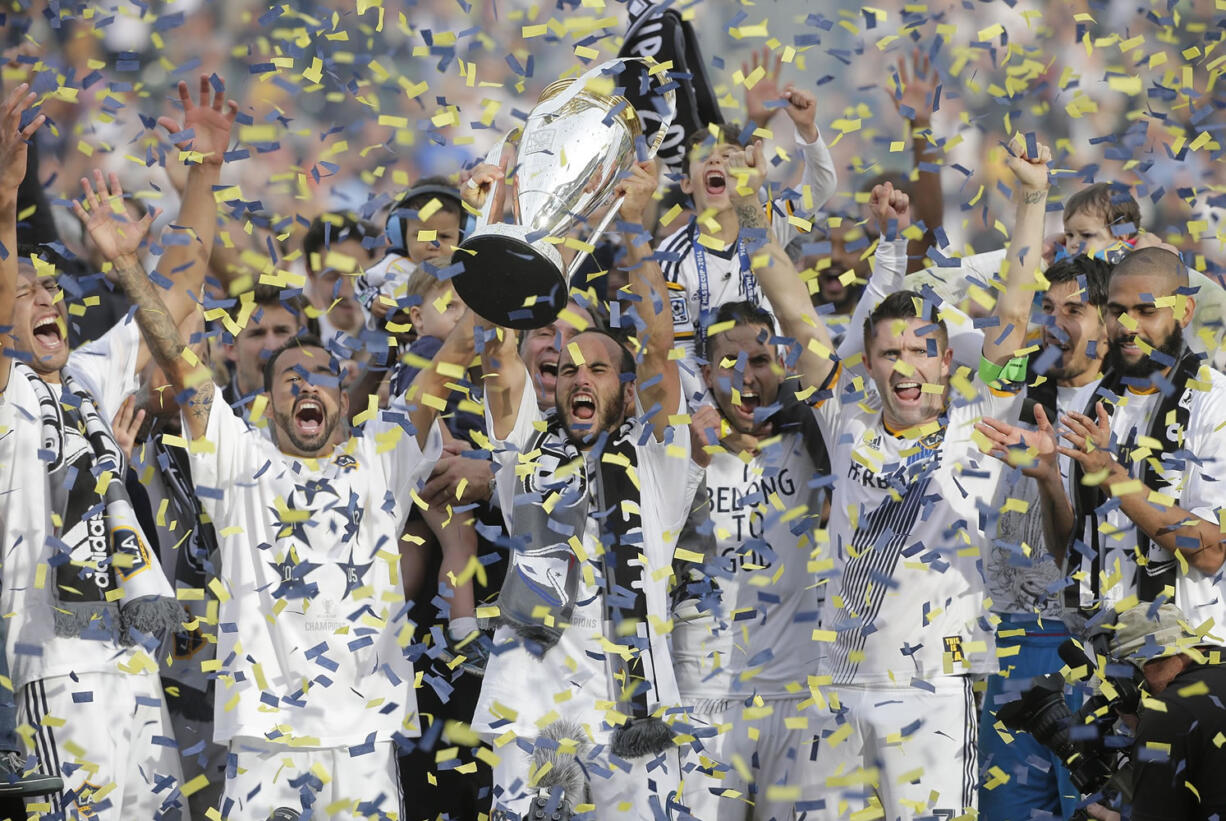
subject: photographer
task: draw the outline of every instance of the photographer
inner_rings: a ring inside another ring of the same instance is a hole
[[[1226,667],[1221,664],[1221,648],[1198,646],[1199,637],[1186,629],[1179,608],[1166,602],[1155,608],[1141,603],[1120,615],[1111,647],[1113,657],[1133,663],[1142,670],[1148,696],[1141,701],[1133,756],[1131,821],[1185,821],[1226,817],[1226,748],[1218,742],[1226,733],[1226,714],[1220,698],[1226,693]],[[1104,821],[1119,821],[1122,814],[1094,803],[1087,808],[1090,816]]]

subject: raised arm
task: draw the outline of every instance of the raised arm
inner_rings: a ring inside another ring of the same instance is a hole
[[[12,364],[10,334],[14,319],[15,297],[18,284],[17,229],[18,190],[26,174],[28,142],[45,120],[45,115],[38,114],[23,129],[20,122],[23,114],[34,102],[36,95],[29,91],[29,85],[24,83],[14,88],[0,107],[0,396],[6,391]]]
[[[817,101],[815,95],[790,83],[780,89],[779,83],[782,71],[782,54],[772,61],[770,47],[765,47],[751,55],[751,62],[742,62],[742,74],[746,77],[761,69],[763,73],[753,87],[745,89],[745,104],[748,118],[758,129],[765,129],[774,113],[781,108],[792,122],[803,161],[802,176],[798,190],[803,194],[807,190],[809,201],[803,204],[805,213],[817,211],[834,195],[837,185],[837,173],[828,147],[822,138],[817,125]],[[772,223],[777,240],[784,246],[797,232],[789,223],[781,199],[772,204],[777,212]]]
[[[847,333],[838,349],[839,360],[847,360],[863,351],[863,335],[861,331],[865,322],[878,304],[891,294],[904,289],[904,279],[907,260],[906,240],[902,238],[902,233],[910,224],[910,199],[904,191],[894,189],[892,183],[887,182],[873,187],[869,203],[870,209],[878,225],[879,239],[870,276],[853,313]]]
[[[102,200],[87,180],[82,180],[88,212],[79,200],[72,206],[102,256],[114,266],[116,277],[136,308],[135,316],[150,354],[164,372],[178,395],[190,390],[192,394],[185,407],[184,420],[192,439],[202,438],[205,434],[215,392],[210,369],[186,348],[179,325],[158,291],[164,291],[150,280],[138,256],[139,244],[148,232],[154,216],[151,212],[138,222],[121,221],[123,192],[116,175],[110,175],[110,191],[104,186],[101,171],[95,171],[95,178]]]
[[[625,255],[621,264],[628,274],[628,286],[637,300],[633,309],[644,326],[638,331],[643,347],[637,369],[640,402],[645,411],[652,412],[653,436],[662,441],[669,423],[669,417],[677,413],[682,399],[682,389],[677,364],[669,357],[674,345],[674,328],[669,300],[663,275],[657,263],[651,256],[650,235],[642,229],[644,216],[658,183],[655,163],[639,163],[627,178],[618,183],[617,192],[626,195],[619,214],[624,227],[637,227],[638,233],[624,232]]]
[[[424,449],[431,429],[441,409],[445,406],[451,390],[447,383],[463,380],[473,359],[473,344],[476,316],[467,309],[431,361],[418,372],[403,397],[420,447]]]
[[[1049,184],[1048,166],[1051,156],[1048,146],[1036,142],[1034,156],[1030,156],[1024,139],[1018,134],[1010,144],[1007,162],[1015,177],[1016,184],[1013,193],[1016,208],[1012,235],[1002,273],[1004,288],[995,305],[992,315],[1000,322],[985,329],[983,357],[994,364],[1004,365],[1023,347],[1031,312],[1031,305],[1043,244],[1043,230]]]
[[[176,324],[181,324],[194,314],[201,296],[216,233],[218,214],[213,188],[218,182],[238,105],[234,100],[225,101],[224,86],[214,91],[209,76],[200,75],[198,102],[193,102],[186,82],[179,82],[178,92],[183,108],[182,122],[163,116],[158,122],[191,161],[174,225],[187,242],[162,241],[166,249],[158,264],[159,272],[172,283],[160,297]],[[137,370],[143,369],[152,354],[147,341],[138,354]]]
[[[792,261],[765,228],[765,221],[755,193],[766,168],[761,142],[757,142],[745,152],[742,167],[733,166],[732,171],[737,183],[731,190],[731,199],[742,230],[748,239],[755,236],[765,237],[765,243],[753,253],[751,261],[754,273],[776,316],[784,336],[793,338],[802,347],[798,366],[805,385],[817,387],[828,381],[836,362],[832,341],[824,323],[818,318],[806,286],[799,276]]]
[[[944,206],[939,169],[932,168],[940,158],[931,141],[931,121],[940,87],[940,78],[929,57],[917,48],[912,51],[912,71],[908,71],[906,59],[900,55],[897,66],[896,84],[889,96],[899,114],[908,121],[916,173],[914,188],[914,219],[924,224],[925,232],[921,238],[910,241],[907,247],[908,255],[907,273],[913,273],[923,268],[923,260],[929,248],[935,244],[935,230],[943,222]]]

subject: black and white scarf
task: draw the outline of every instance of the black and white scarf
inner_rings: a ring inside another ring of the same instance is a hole
[[[657,155],[671,174],[685,173],[686,137],[712,124],[722,124],[724,120],[706,72],[696,33],[690,23],[683,19],[679,11],[669,7],[673,3],[648,0],[631,0],[628,7],[630,22],[619,57],[648,57],[662,64],[671,63],[669,78],[676,82],[676,115]],[[624,95],[645,123],[644,131],[649,143],[662,118],[656,108],[660,95],[651,82],[645,82],[647,69],[641,62],[628,62],[617,78],[617,86],[624,88]]]
[[[159,565],[154,561],[125,486],[126,459],[109,428],[97,411],[92,398],[66,371],[61,373],[63,392],[59,398],[53,388],[27,366],[19,364],[14,368],[25,375],[37,396],[42,422],[41,456],[45,461],[51,497],[52,529],[47,538],[55,551],[49,563],[53,569],[54,623],[57,636],[104,638],[129,646],[150,635],[163,642],[181,623],[183,613]],[[87,445],[82,451],[66,452],[69,430],[78,430]]]
[[[572,441],[556,416],[536,438],[528,452],[534,455],[533,469],[518,477],[512,519],[513,559],[499,599],[501,617],[536,655],[541,656],[557,643],[575,608],[582,565],[573,545],[583,546],[593,494],[597,508],[590,516],[598,523],[603,587],[605,637],[615,650],[604,653],[608,675],[625,721],[614,729],[611,746],[613,753],[628,759],[661,752],[671,744],[672,730],[652,710],[657,688],[651,660],[651,630],[647,615],[641,508],[642,495],[637,472],[636,429],[632,422],[624,423],[615,434],[602,433],[586,456]]]
[[[1155,379],[1163,394],[1157,407],[1151,415],[1147,436],[1162,444],[1161,452],[1151,454],[1139,463],[1141,481],[1150,490],[1167,493],[1176,486],[1189,457],[1184,450],[1195,380],[1203,363],[1199,356],[1185,347],[1172,369],[1169,383],[1163,384]],[[1107,547],[1101,543],[1100,523],[1106,512],[1100,504],[1104,500],[1097,486],[1087,486],[1083,483],[1084,473],[1079,463],[1073,461],[1074,544],[1068,554],[1070,566],[1079,555],[1084,559],[1082,569],[1088,573],[1092,603],[1089,608],[1095,609],[1101,596],[1100,585],[1103,553]],[[1138,527],[1136,531],[1138,556],[1145,559],[1144,565],[1137,567],[1136,585],[1138,598],[1146,603],[1156,600],[1168,586],[1174,586],[1179,561],[1169,551],[1153,545],[1149,537]],[[1102,399],[1109,412],[1128,386],[1126,378],[1109,371],[1084,413],[1092,419],[1097,419],[1096,403]],[[1134,454],[1140,449],[1135,440],[1112,444],[1116,446],[1119,461],[1135,476]],[[1066,590],[1066,607],[1090,615],[1081,598],[1081,585],[1074,579]]]

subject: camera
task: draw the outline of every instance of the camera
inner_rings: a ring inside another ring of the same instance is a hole
[[[1078,681],[1084,681],[1097,671],[1101,680],[1097,691],[1074,713],[1064,699],[1065,680],[1059,672],[1034,678],[1017,700],[1002,706],[997,712],[998,719],[1012,731],[1029,733],[1041,744],[1056,753],[1068,768],[1072,782],[1081,794],[1104,804],[1114,804],[1120,799],[1131,801],[1129,750],[1132,738],[1112,732],[1121,714],[1137,714],[1141,696],[1139,671],[1130,664],[1115,661],[1107,654],[1108,636],[1099,632],[1089,642],[1097,657],[1107,659],[1104,669],[1097,670],[1095,663],[1075,640],[1069,638],[1059,648],[1060,657],[1073,670],[1083,669],[1087,672]],[[1083,810],[1074,815],[1074,819],[1088,819]]]

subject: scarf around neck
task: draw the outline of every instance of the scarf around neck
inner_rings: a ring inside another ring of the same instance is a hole
[[[28,379],[38,399],[42,425],[39,457],[45,461],[51,497],[52,528],[47,538],[54,551],[49,561],[54,578],[54,627],[58,636],[111,640],[128,647],[138,642],[142,633],[163,641],[182,624],[183,613],[163,572],[151,553],[124,484],[127,460],[88,392],[67,372],[61,372],[62,392],[61,396],[29,367],[18,363],[14,367]],[[85,442],[85,449],[69,452],[70,430],[77,430]]]
[[[1115,442],[1120,462],[1135,475],[1134,467],[1139,464],[1141,482],[1151,490],[1166,493],[1176,486],[1190,456],[1184,449],[1195,385],[1202,361],[1199,356],[1185,347],[1176,361],[1168,381],[1155,376],[1154,381],[1162,395],[1150,418],[1146,436],[1161,444],[1161,450],[1139,459],[1138,452],[1142,447],[1137,441]],[[1113,500],[1103,501],[1098,487],[1083,484],[1084,471],[1075,459],[1072,466],[1073,498],[1075,523],[1073,549],[1068,553],[1070,565],[1074,556],[1084,556],[1083,569],[1089,573],[1090,592],[1093,600],[1088,606],[1090,612],[1099,605],[1104,544],[1100,526]],[[1153,602],[1174,584],[1178,565],[1177,558],[1164,549],[1153,545],[1149,536],[1136,526],[1138,556],[1145,560],[1137,568],[1137,594],[1140,601]],[[1092,419],[1096,418],[1096,403],[1102,399],[1110,414],[1131,380],[1111,370],[1083,411]],[[1066,607],[1090,616],[1080,594],[1080,585],[1074,578],[1066,590]]]
[[[584,536],[591,519],[597,524],[599,541],[606,648],[603,656],[624,722],[614,729],[611,746],[614,754],[629,758],[658,753],[671,744],[672,730],[652,712],[657,690],[651,652],[651,628],[647,617],[646,582],[642,557],[643,533],[635,435],[646,435],[629,420],[613,433],[603,433],[586,455],[572,441],[556,415],[536,437],[528,451],[533,460],[531,468],[517,477],[512,519],[513,557],[499,600],[501,616],[536,657],[542,657],[558,642],[574,611],[586,548]]]

